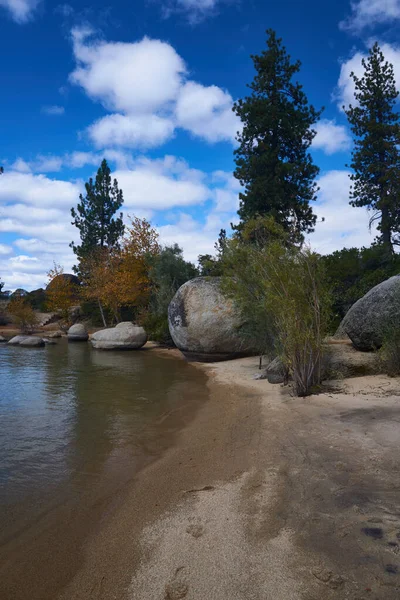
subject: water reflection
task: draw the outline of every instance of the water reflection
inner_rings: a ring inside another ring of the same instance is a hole
[[[108,487],[122,485],[143,462],[163,451],[171,442],[171,436],[182,427],[191,412],[192,406],[204,401],[205,387],[203,374],[181,361],[160,357],[150,351],[130,352],[96,352],[86,343],[67,344],[63,339],[55,346],[32,350],[0,345],[0,542],[10,537],[57,505],[67,502],[75,503],[89,496],[97,497]]]

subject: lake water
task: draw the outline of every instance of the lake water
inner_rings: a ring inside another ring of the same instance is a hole
[[[56,592],[63,586],[79,567],[70,556],[79,556],[80,547],[120,498],[126,485],[133,480],[137,471],[159,455],[173,443],[175,437],[207,395],[206,378],[202,372],[178,359],[160,355],[150,349],[133,352],[105,352],[92,350],[88,343],[69,343],[62,339],[56,345],[37,350],[0,344],[0,598],[54,600]]]

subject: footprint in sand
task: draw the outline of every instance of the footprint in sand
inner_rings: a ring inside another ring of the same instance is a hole
[[[186,532],[191,535],[196,539],[201,537],[204,533],[204,528],[202,525],[198,524],[192,524],[187,527]]]
[[[187,596],[189,589],[188,584],[184,581],[186,569],[183,565],[176,570],[171,582],[165,586],[165,591],[164,600],[181,600]]]

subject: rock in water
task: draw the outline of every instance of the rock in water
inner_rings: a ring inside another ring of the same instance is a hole
[[[380,348],[383,342],[383,338],[386,330],[399,322],[400,316],[400,276],[394,276],[372,288],[369,292],[355,303],[350,309],[342,321],[341,328],[348,335],[356,349],[364,351],[370,351]]]
[[[45,344],[42,338],[36,337],[27,337],[21,341],[19,345],[22,347],[43,347]]]
[[[130,322],[123,322],[118,324],[115,328],[104,329],[95,333],[91,336],[91,342],[94,348],[105,350],[132,350],[139,349],[145,345],[147,341],[147,334],[143,328]]]
[[[44,343],[47,345],[57,345],[57,341],[56,343],[53,339],[49,338],[42,338]]]
[[[220,287],[220,277],[200,277],[187,282],[179,289],[170,304],[168,311],[168,319],[171,336],[176,345],[188,359],[211,362],[230,359],[252,353],[252,349],[246,344],[239,334],[243,323],[234,306],[233,302],[222,294]]]
[[[60,331],[56,331],[48,334],[48,338],[52,339],[55,338],[61,338],[62,336],[62,332]]]
[[[28,338],[28,336],[20,335],[19,335],[12,338],[8,341],[8,344],[13,345],[18,345],[24,340]]]
[[[86,327],[82,324],[76,324],[72,326],[71,326],[67,334],[69,342],[70,341],[87,341],[89,337]]]
[[[7,341],[7,339],[0,335],[0,343],[6,343]]]

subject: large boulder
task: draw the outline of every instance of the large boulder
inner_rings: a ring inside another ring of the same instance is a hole
[[[79,324],[72,325],[69,329],[67,335],[69,341],[87,341],[89,337],[86,327],[82,324],[78,323]]]
[[[348,335],[356,349],[364,351],[369,351],[380,348],[382,344],[385,331],[394,325],[399,323],[400,317],[400,275],[390,278],[374,287],[364,296],[355,303],[350,309],[341,323],[340,329]]]
[[[221,360],[225,360],[252,353],[251,349],[239,334],[243,323],[232,301],[223,295],[220,288],[220,277],[200,277],[189,281],[180,287],[169,306],[168,313],[168,319],[171,336],[175,344],[189,360],[195,360],[211,362]]]
[[[145,345],[147,341],[147,335],[144,329],[130,322],[123,322],[118,324],[115,328],[111,328],[98,331],[91,336],[91,342],[94,348],[104,350],[132,350],[139,349]]]

